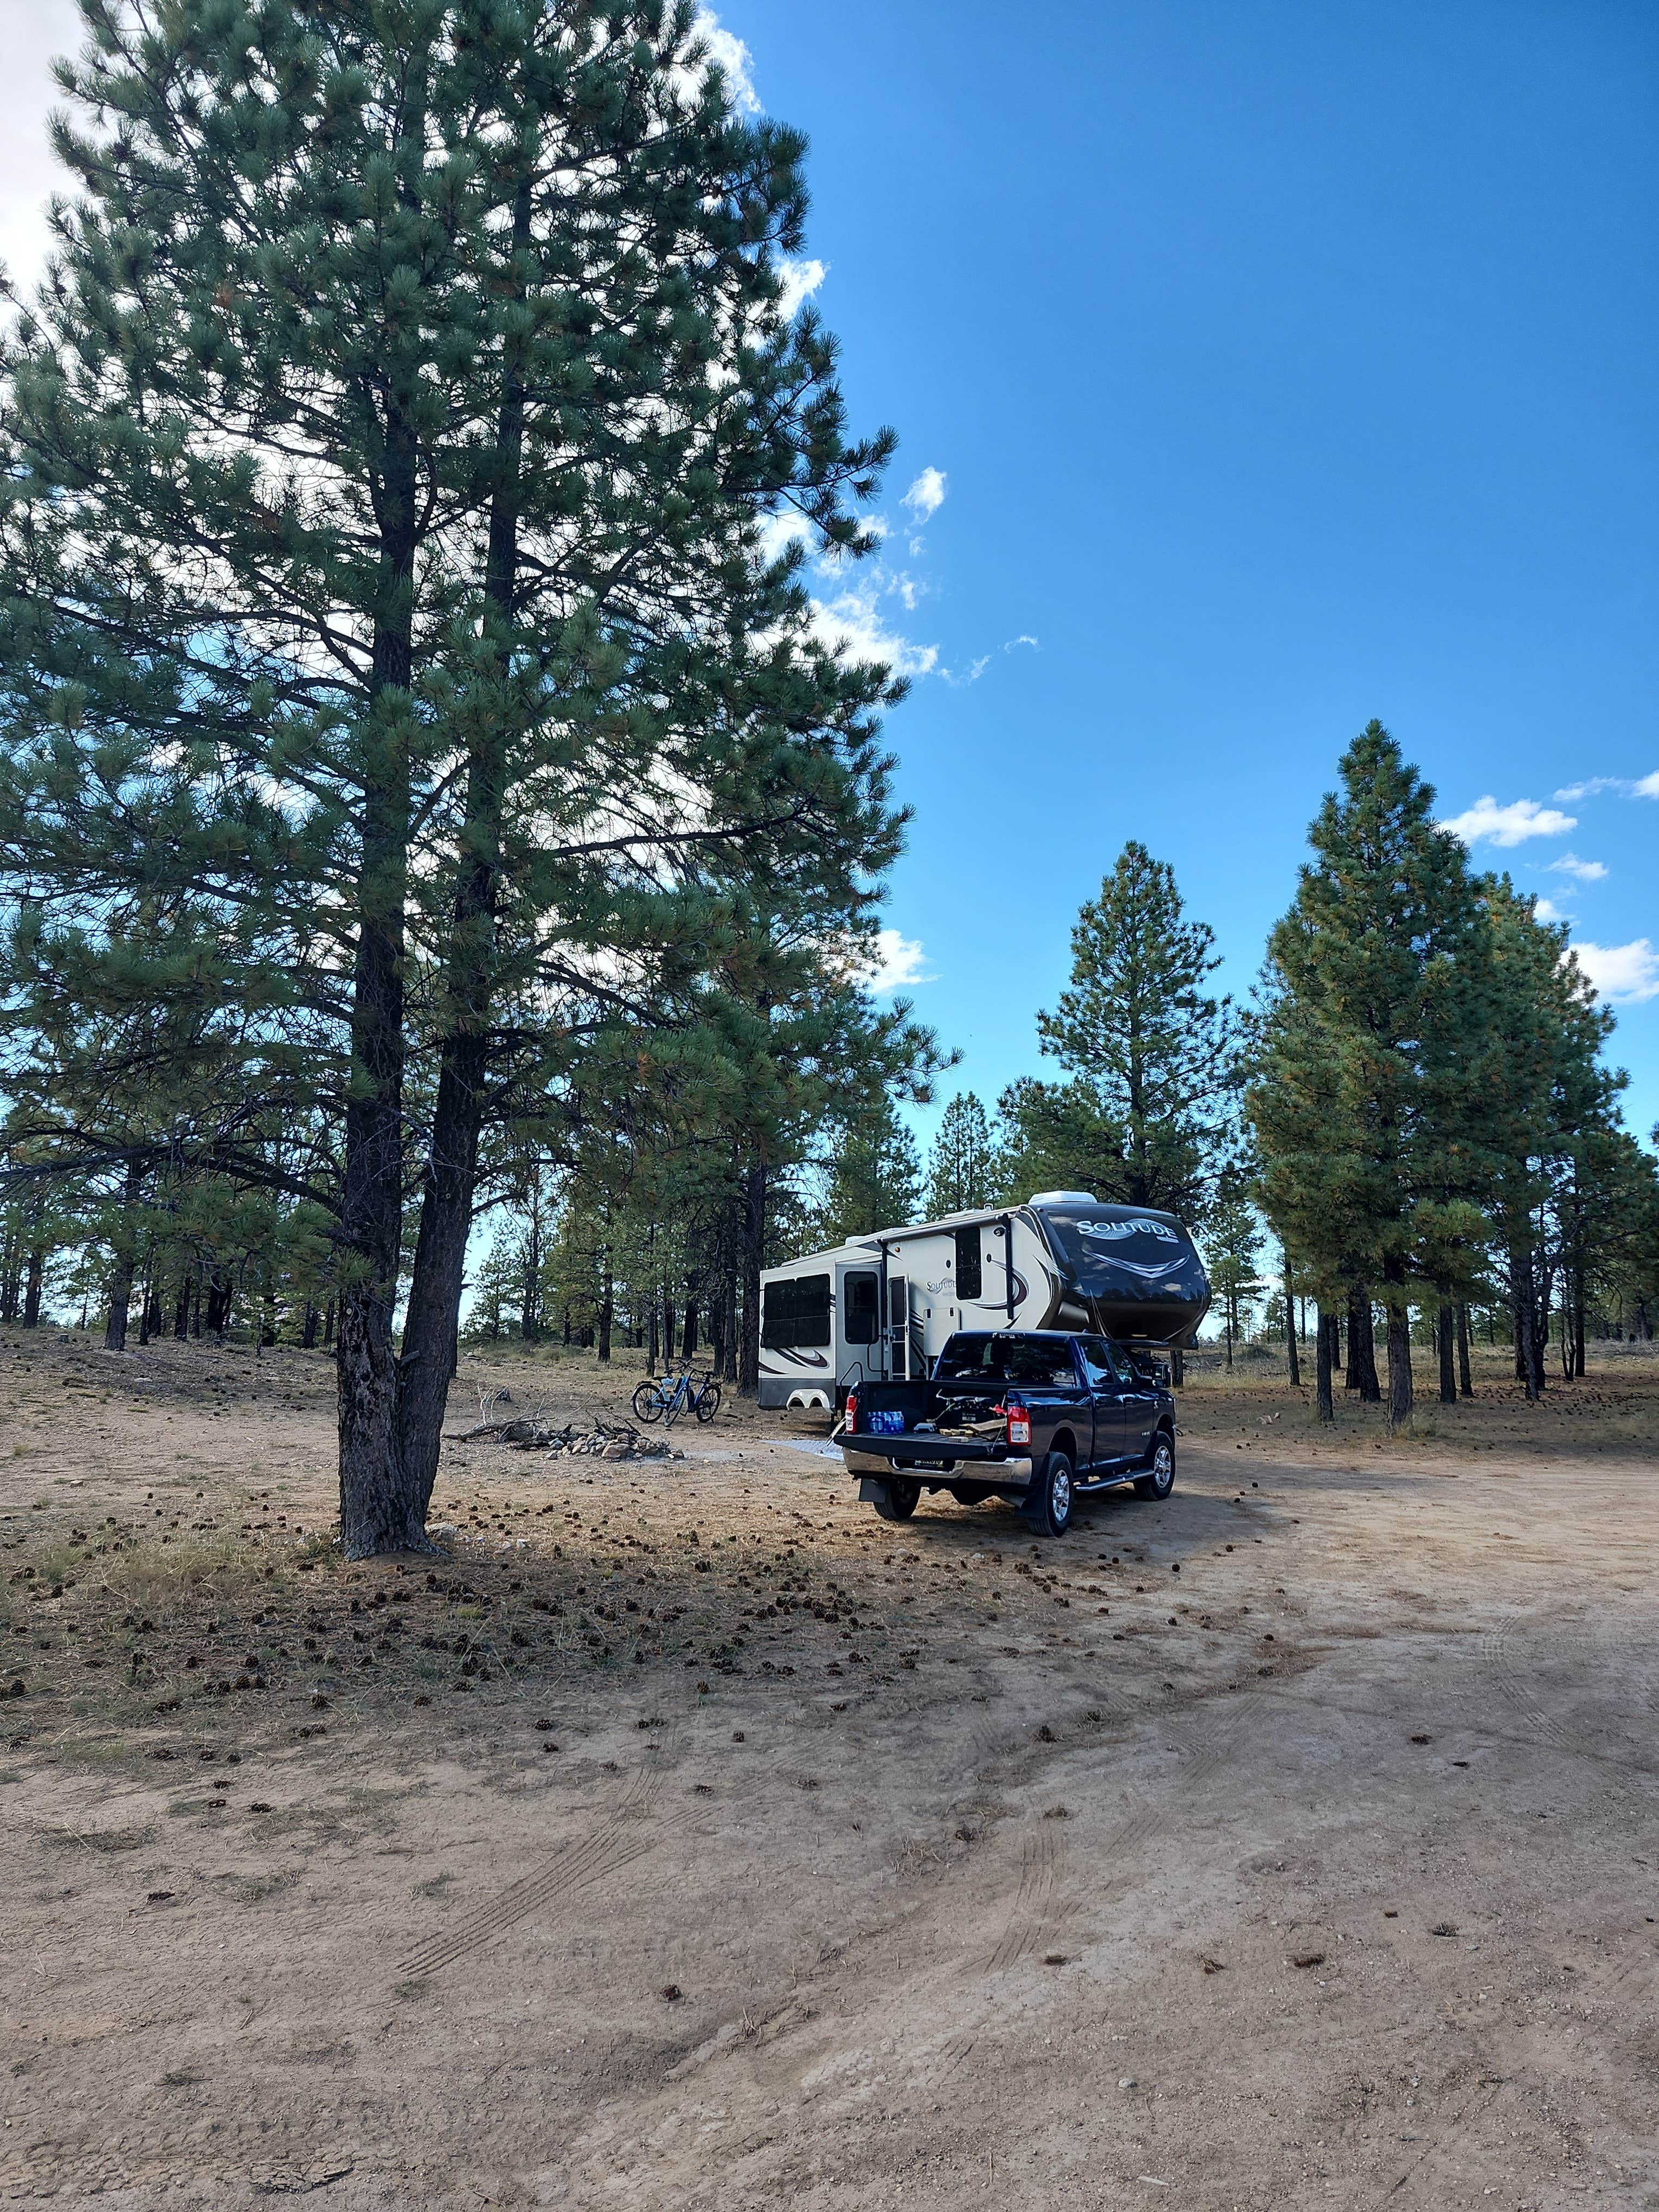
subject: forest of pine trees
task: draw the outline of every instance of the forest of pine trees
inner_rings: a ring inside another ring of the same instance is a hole
[[[545,7],[485,37],[486,0],[286,0],[258,18],[183,1],[145,26],[98,10],[55,137],[77,193],[57,215],[53,267],[0,353],[0,895],[4,901],[0,1322],[78,1322],[110,1345],[240,1332],[329,1352],[337,1362],[343,1534],[354,1554],[421,1545],[459,1334],[711,1364],[753,1389],[763,1267],[860,1230],[1066,1187],[1181,1213],[1206,1243],[1229,1354],[1249,1325],[1270,1231],[1283,1331],[1314,1302],[1318,1403],[1330,1408],[1333,1368],[1410,1418],[1413,1331],[1437,1348],[1443,1397],[1468,1388],[1470,1317],[1504,1331],[1528,1395],[1583,1370],[1589,1334],[1650,1334],[1659,1302],[1659,1203],[1652,1158],[1623,1127],[1600,1007],[1554,926],[1431,822],[1432,794],[1376,723],[1347,750],[1251,1006],[1212,990],[1220,954],[1163,862],[1127,842],[1073,931],[1071,979],[1035,1035],[1058,1073],[949,1101],[925,1160],[901,1108],[927,1100],[948,1057],[902,1000],[883,1006],[863,982],[885,881],[903,838],[879,722],[904,685],[818,640],[801,577],[806,544],[859,561],[892,436],[848,430],[831,337],[809,307],[785,316],[783,264],[804,240],[803,143],[783,125],[741,114],[695,40],[690,9]]]

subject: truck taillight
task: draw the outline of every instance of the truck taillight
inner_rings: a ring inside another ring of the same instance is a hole
[[[844,1425],[848,1431],[855,1431],[857,1425],[858,1398],[856,1391],[849,1391],[845,1401]]]
[[[1030,1411],[1022,1405],[1010,1404],[1006,1408],[1006,1437],[1008,1445],[1030,1447],[1031,1435]]]

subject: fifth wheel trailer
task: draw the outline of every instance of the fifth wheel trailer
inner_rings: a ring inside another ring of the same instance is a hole
[[[876,1231],[763,1273],[759,1405],[836,1410],[860,1380],[923,1380],[947,1338],[960,1329],[1083,1330],[1105,1334],[1127,1346],[1170,1347],[1189,1346],[1210,1304],[1210,1287],[1192,1240],[1175,1215],[1152,1209],[1104,1204],[1085,1193],[1043,1192],[1024,1206],[960,1212],[933,1222]]]

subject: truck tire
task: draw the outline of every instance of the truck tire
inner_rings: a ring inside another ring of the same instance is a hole
[[[915,1479],[895,1475],[882,1485],[882,1492],[873,1501],[877,1515],[887,1521],[903,1522],[912,1518],[920,1499],[921,1485]]]
[[[1166,1431],[1159,1431],[1153,1439],[1146,1474],[1136,1479],[1133,1486],[1136,1494],[1142,1498],[1157,1500],[1167,1498],[1173,1489],[1175,1479],[1174,1442]]]
[[[1071,1462],[1064,1452],[1054,1451],[1048,1454],[1034,1474],[1024,1508],[1025,1515],[1036,1532],[1054,1537],[1063,1535],[1071,1522],[1074,1492]]]

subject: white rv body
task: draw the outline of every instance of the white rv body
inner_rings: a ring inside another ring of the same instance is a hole
[[[957,1330],[1087,1326],[1083,1310],[1072,1317],[1060,1275],[1038,1225],[1023,1208],[961,1212],[933,1223],[884,1229],[763,1272],[758,1403],[762,1407],[838,1408],[848,1390],[863,1378],[925,1378],[948,1337]]]

